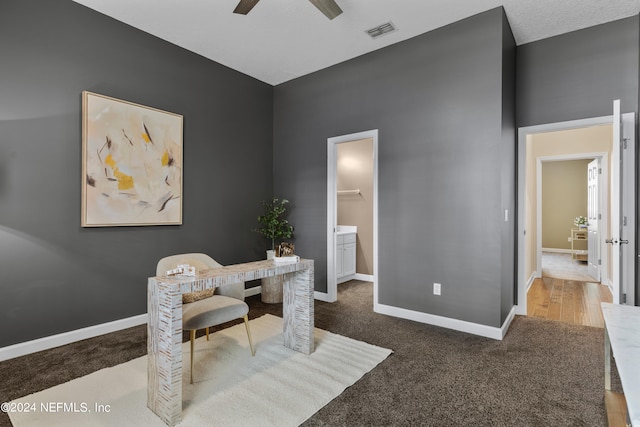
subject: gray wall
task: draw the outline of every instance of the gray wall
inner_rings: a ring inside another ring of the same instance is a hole
[[[516,75],[515,71],[516,51],[516,44],[508,22],[506,16],[503,15],[503,30],[502,90],[502,144],[500,148],[501,158],[501,187],[502,207],[508,211],[509,220],[501,222],[501,280],[500,325],[504,322],[516,301],[516,288],[517,280],[516,268],[517,264],[516,243],[517,218],[516,211],[516,168],[514,162],[516,158],[515,127],[515,85]]]
[[[517,85],[516,96],[517,126],[521,127],[611,115],[613,99],[620,99],[622,112],[638,112],[640,73],[639,65],[640,45],[640,21],[637,16],[584,29],[517,47]],[[640,292],[640,287],[636,279],[636,298]],[[640,225],[636,216],[636,230],[640,230]]]
[[[620,99],[623,112],[638,112],[639,52],[639,16],[634,17],[592,27],[520,46],[517,50],[517,126],[521,127],[601,116],[612,115],[612,100]]]
[[[498,327],[513,304],[513,222],[503,223],[503,209],[513,210],[515,197],[513,187],[515,161],[513,119],[513,95],[514,43],[500,7],[431,32],[278,86],[274,90],[274,188],[276,193],[292,201],[291,222],[297,227],[295,251],[316,261],[316,290],[326,291],[326,223],[327,138],[372,129],[379,129],[379,303]],[[432,295],[432,282],[442,282],[442,297]]]
[[[380,129],[380,303],[499,327],[513,304],[513,223],[502,222],[503,211],[514,207],[513,96],[513,38],[500,8],[273,88],[67,0],[3,0],[0,12],[0,325],[0,347],[146,312],[146,277],[154,273],[157,259],[171,253],[202,250],[224,264],[262,258],[267,243],[252,232],[261,200],[274,196],[289,198],[298,253],[316,260],[316,289],[326,292],[326,138],[374,128]],[[88,90],[185,115],[184,226],[81,229],[80,225],[80,91]],[[638,16],[517,47],[516,127],[610,114],[612,99],[621,98],[624,111],[638,111],[638,79],[639,26]],[[443,296],[434,298],[431,288],[434,281],[443,283]]]
[[[146,313],[146,278],[155,274],[156,261],[164,255],[192,251],[206,252],[224,264],[263,258],[268,242],[249,230],[255,226],[261,200],[272,197],[272,87],[132,28],[70,1],[3,0],[0,12],[0,242],[0,347],[101,323]],[[133,227],[84,229],[80,227],[81,163],[81,93],[84,89],[184,115],[184,197],[183,226]]]

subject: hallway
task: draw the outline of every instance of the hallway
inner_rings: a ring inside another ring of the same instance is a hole
[[[559,321],[572,324],[600,327],[604,326],[600,306],[600,302],[612,302],[612,296],[607,286],[595,282],[587,273],[586,264],[572,260],[570,254],[550,253],[544,251],[542,265],[543,277],[536,279],[529,289],[527,296],[527,315],[529,316]]]

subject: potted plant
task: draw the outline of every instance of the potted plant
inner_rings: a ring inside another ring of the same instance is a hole
[[[579,227],[580,228],[586,228],[588,225],[588,221],[586,217],[582,216],[579,216],[574,219],[574,225]]]
[[[263,201],[262,204],[265,212],[257,218],[261,226],[253,230],[260,233],[271,240],[271,249],[267,251],[267,259],[273,259],[275,252],[275,245],[276,239],[287,239],[292,237],[294,228],[285,217],[286,209],[285,205],[289,203],[287,199],[282,199],[274,198],[270,201]]]

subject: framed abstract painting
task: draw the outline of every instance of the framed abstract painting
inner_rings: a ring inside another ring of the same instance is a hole
[[[178,225],[182,223],[183,119],[180,115],[85,91],[82,92],[82,227],[166,225]]]

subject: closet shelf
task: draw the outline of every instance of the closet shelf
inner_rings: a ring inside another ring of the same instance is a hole
[[[358,194],[362,193],[361,192],[360,189],[356,189],[352,190],[338,190],[337,193],[339,195]]]

